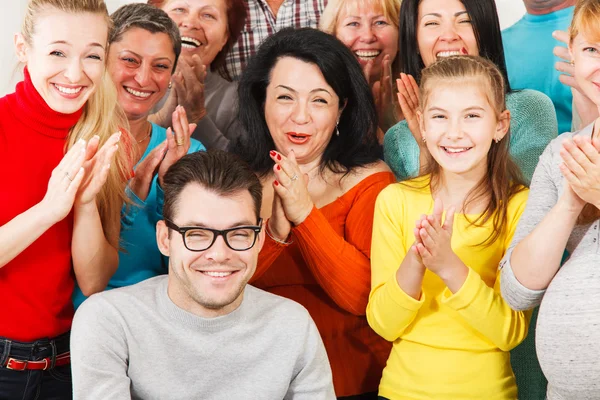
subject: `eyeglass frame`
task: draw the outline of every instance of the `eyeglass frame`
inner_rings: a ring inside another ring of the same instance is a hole
[[[194,252],[199,252],[208,250],[213,246],[219,236],[222,236],[227,247],[234,251],[245,251],[249,250],[255,246],[258,236],[262,229],[263,218],[259,218],[257,226],[249,225],[239,226],[221,230],[203,227],[193,226],[180,227],[173,222],[167,219],[164,219],[165,225],[169,228],[181,234],[183,243],[187,250]],[[199,250],[191,249],[189,248],[185,239],[186,233],[191,230],[198,230],[198,229],[212,232],[214,236],[210,245],[204,249]],[[229,243],[226,234],[239,229],[252,229],[255,233],[253,242],[248,248],[240,250],[241,249],[234,249]]]

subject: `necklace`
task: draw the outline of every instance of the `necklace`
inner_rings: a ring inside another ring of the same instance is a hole
[[[152,126],[149,122],[149,128],[148,132],[142,139],[138,140],[137,139],[137,143],[141,143],[147,139],[147,138],[151,136],[152,132]]]

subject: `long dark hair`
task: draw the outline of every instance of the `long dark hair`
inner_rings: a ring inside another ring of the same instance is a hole
[[[491,0],[460,0],[469,15],[479,51],[479,55],[493,62],[500,71],[504,79],[506,93],[512,92],[509,84],[499,21],[495,1]],[[403,0],[400,11],[399,54],[400,71],[412,75],[419,83],[424,64],[418,50],[417,34],[418,20],[418,8],[422,0]]]
[[[316,65],[339,98],[339,108],[344,109],[339,120],[339,136],[333,135],[322,156],[321,172],[327,167],[337,173],[349,173],[354,167],[359,167],[375,162],[378,158],[378,146],[376,137],[377,123],[377,114],[371,91],[359,63],[353,53],[341,42],[333,36],[312,28],[286,28],[271,36],[262,43],[258,51],[242,73],[238,88],[239,108],[238,117],[247,135],[232,146],[232,150],[250,164],[254,171],[262,175],[268,174],[271,170],[273,163],[269,156],[269,151],[276,148],[265,120],[264,103],[272,69],[281,57],[291,57]]]

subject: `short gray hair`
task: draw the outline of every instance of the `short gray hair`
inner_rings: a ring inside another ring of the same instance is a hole
[[[182,48],[179,30],[175,22],[162,10],[151,5],[140,3],[133,3],[121,7],[114,12],[111,16],[114,25],[109,35],[109,44],[120,41],[125,33],[133,28],[140,28],[153,33],[164,33],[168,35],[172,43],[175,56],[175,60],[172,71],[174,71]]]

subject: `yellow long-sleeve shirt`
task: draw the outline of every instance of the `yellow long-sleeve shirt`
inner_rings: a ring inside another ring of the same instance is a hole
[[[413,232],[420,215],[433,213],[433,200],[427,178],[419,178],[407,182],[390,185],[380,193],[376,202],[371,252],[372,288],[367,309],[367,318],[370,325],[379,335],[394,343],[384,371],[379,390],[380,395],[392,400],[408,399],[473,400],[517,399],[517,390],[508,352],[524,340],[527,334],[530,312],[514,312],[501,297],[498,265],[508,247],[526,203],[528,190],[516,194],[509,202],[507,228],[503,234],[489,246],[480,245],[494,229],[492,218],[482,227],[472,226],[465,215],[455,215],[452,243],[452,249],[470,270],[461,289],[453,295],[438,276],[427,269],[423,280],[421,298],[416,300],[405,293],[397,283],[395,273],[415,240]]]

